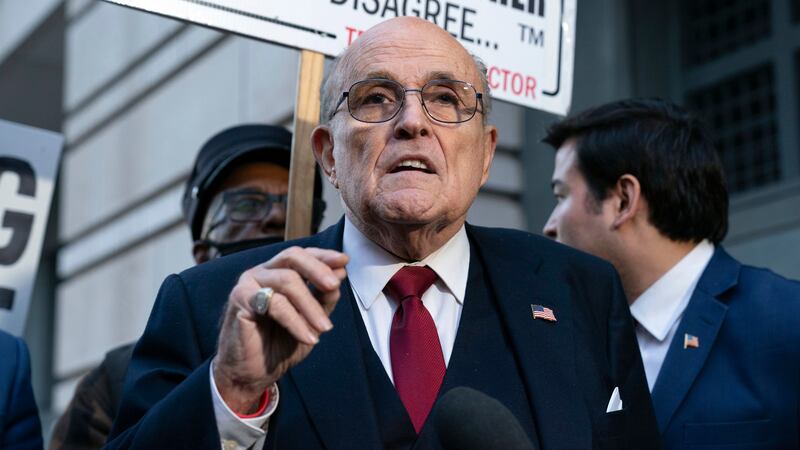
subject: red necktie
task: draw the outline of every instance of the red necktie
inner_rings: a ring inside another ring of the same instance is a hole
[[[445,373],[445,364],[435,324],[430,314],[421,301],[421,297],[437,278],[436,272],[426,266],[405,266],[396,273],[386,285],[385,292],[398,303],[398,307],[393,318],[390,337],[390,353],[395,387],[410,417],[415,429],[419,433],[435,401]]]

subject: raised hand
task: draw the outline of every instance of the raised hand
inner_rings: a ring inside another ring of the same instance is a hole
[[[267,387],[278,380],[286,371],[304,359],[318,341],[320,335],[333,327],[329,317],[340,297],[339,286],[346,275],[345,268],[348,258],[344,253],[325,249],[292,247],[284,250],[265,263],[250,269],[242,274],[230,294],[218,343],[217,355],[214,361],[214,379],[221,396],[230,409],[240,414],[253,413]],[[273,289],[265,313],[259,314],[253,301],[260,288],[266,287]]]

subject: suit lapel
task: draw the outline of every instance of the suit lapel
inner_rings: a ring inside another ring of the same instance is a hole
[[[380,448],[381,444],[370,398],[362,354],[360,350],[355,320],[362,320],[355,317],[350,302],[355,301],[349,282],[346,278],[341,287],[341,297],[331,316],[335,328],[322,336],[320,341],[302,363],[290,370],[289,375],[295,383],[311,419],[320,435],[327,449]],[[342,250],[343,220],[339,223],[320,234],[318,245],[323,248]]]
[[[717,298],[737,283],[740,265],[721,248],[717,247],[711,261],[698,282],[672,341],[654,386],[652,396],[655,411],[660,431],[663,433],[697,377],[710,353],[723,322],[728,306]],[[684,340],[686,333],[698,337],[699,348],[684,348]]]
[[[591,424],[582,407],[584,402],[579,393],[574,355],[573,326],[570,303],[566,289],[559,289],[556,284],[547,280],[539,273],[543,262],[531,246],[524,249],[508,244],[488,233],[483,233],[477,228],[469,226],[466,231],[472,236],[471,243],[477,246],[486,270],[488,287],[495,293],[501,317],[505,323],[522,370],[524,381],[529,393],[540,442],[543,448],[587,448],[591,446]],[[530,304],[540,304],[552,308],[558,321],[554,323],[543,320],[533,320]]]

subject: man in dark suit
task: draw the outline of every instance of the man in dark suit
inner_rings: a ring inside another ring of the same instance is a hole
[[[31,385],[31,378],[30,357],[24,341],[0,330],[0,449],[9,450],[35,450],[42,449],[43,444],[38,410]]]
[[[338,224],[308,239],[241,252],[170,277],[163,284],[146,329],[134,352],[121,409],[108,448],[279,448],[283,449],[436,448],[443,445],[429,416],[437,398],[455,386],[469,386],[499,400],[513,415],[536,448],[658,448],[657,432],[629,314],[614,269],[604,262],[524,232],[465,226],[466,213],[488,176],[497,140],[496,127],[486,124],[491,104],[484,67],[443,29],[417,18],[391,19],[367,31],[335,61],[322,91],[322,124],[311,134],[315,155],[326,177],[340,192],[346,215]],[[479,419],[485,411],[475,410],[464,421]]]
[[[552,125],[545,140],[557,150],[552,186],[558,203],[544,229],[545,235],[611,261],[620,273],[632,313],[659,427],[667,449],[715,448],[784,449],[800,447],[800,326],[800,285],[767,270],[741,265],[719,245],[727,232],[728,196],[720,163],[710,136],[699,122],[677,106],[656,99],[613,102],[585,111]]]

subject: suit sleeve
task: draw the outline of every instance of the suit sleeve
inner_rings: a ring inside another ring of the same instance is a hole
[[[73,448],[100,448],[109,434],[114,413],[110,405],[108,382],[107,376],[100,366],[92,370],[81,380],[69,405],[58,421],[51,436],[50,449],[55,450]]]
[[[41,449],[43,445],[39,415],[31,384],[31,373],[29,352],[23,340],[14,338],[15,343],[13,353],[6,361],[11,369],[12,380],[8,385],[10,389],[0,395],[8,395],[6,406],[6,411],[0,411],[0,414],[5,414],[3,428],[0,432],[0,448],[8,450],[26,450]]]
[[[617,273],[613,271],[612,297],[608,323],[608,349],[612,370],[612,376],[618,384],[627,422],[629,442],[628,449],[656,449],[660,444],[659,434],[641,357],[635,336],[632,316]]]
[[[127,376],[119,413],[112,427],[111,434],[105,448],[110,449],[146,449],[161,448],[180,449],[219,448],[220,442],[215,420],[209,381],[210,359],[202,355],[188,296],[182,279],[172,274],[162,285],[144,333],[134,350]]]

